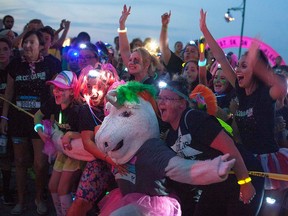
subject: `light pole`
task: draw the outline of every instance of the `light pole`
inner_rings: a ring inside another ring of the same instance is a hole
[[[242,4],[238,7],[233,7],[228,9],[227,12],[226,12],[224,17],[227,22],[230,22],[236,20],[231,16],[230,11],[241,11],[242,13],[242,20],[240,36],[240,42],[238,58],[240,58],[242,47],[242,43],[244,27],[245,15],[246,4],[246,0],[243,0]]]

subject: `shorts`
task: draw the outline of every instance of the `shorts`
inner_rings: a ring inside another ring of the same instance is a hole
[[[13,114],[9,115],[8,130],[8,134],[12,137],[27,137],[31,139],[40,139],[39,135],[34,130],[34,119],[30,116],[22,112],[17,110],[13,110]],[[13,108],[12,108],[10,109],[15,109]]]
[[[53,169],[58,172],[66,171],[70,171],[72,172],[83,168],[84,167],[86,162],[74,159],[71,158],[67,156],[61,152],[58,152],[57,155],[54,165]]]

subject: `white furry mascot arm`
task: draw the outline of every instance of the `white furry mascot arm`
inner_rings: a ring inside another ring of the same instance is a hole
[[[235,161],[234,159],[229,161],[227,161],[229,154],[225,154],[227,155],[220,156],[212,160],[200,161],[186,160],[177,156],[170,159],[168,165],[165,170],[167,176],[173,180],[184,183],[196,185],[205,185],[223,181],[228,177],[228,173],[233,165],[234,165]]]

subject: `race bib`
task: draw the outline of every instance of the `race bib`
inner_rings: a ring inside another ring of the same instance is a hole
[[[33,96],[21,96],[17,98],[16,103],[17,106],[24,109],[39,109],[41,107],[41,103],[39,97]]]

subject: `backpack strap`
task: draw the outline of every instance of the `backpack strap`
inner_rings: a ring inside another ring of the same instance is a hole
[[[188,126],[187,122],[186,118],[187,120],[187,116],[190,112],[191,111],[193,110],[191,108],[185,115],[184,117],[184,121],[186,129],[188,130]]]

